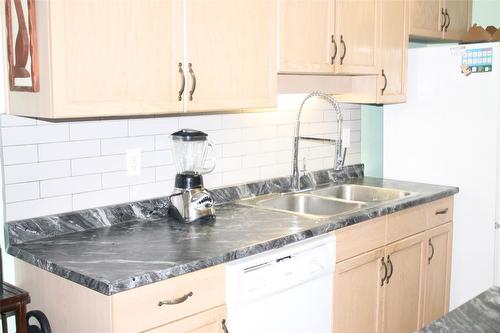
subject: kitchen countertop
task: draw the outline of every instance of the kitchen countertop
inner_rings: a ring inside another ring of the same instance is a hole
[[[313,218],[274,211],[254,208],[236,204],[229,201],[251,196],[263,194],[289,187],[289,177],[226,188],[212,191],[214,198],[219,204],[216,208],[217,220],[209,223],[182,224],[165,215],[165,200],[147,201],[41,218],[7,223],[5,228],[9,239],[8,253],[31,264],[104,294],[109,295],[265,251],[374,218],[452,195],[458,192],[459,188],[364,177],[362,166],[349,166],[341,173],[333,171],[314,173],[315,182],[350,183],[400,189],[419,194],[366,208],[325,218]]]
[[[420,331],[420,333],[446,333],[450,332],[457,333],[487,333],[500,332],[500,287],[492,287],[474,298],[435,321]]]

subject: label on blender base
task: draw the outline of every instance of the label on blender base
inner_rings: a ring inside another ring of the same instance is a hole
[[[213,199],[206,193],[196,193],[191,199],[191,205],[192,203],[194,209],[204,209],[209,208],[213,206]]]

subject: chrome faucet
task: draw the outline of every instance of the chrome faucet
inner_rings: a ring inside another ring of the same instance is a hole
[[[299,141],[302,140],[310,140],[335,145],[335,163],[334,170],[341,170],[344,164],[345,153],[342,155],[342,133],[343,113],[337,101],[332,96],[319,92],[312,92],[304,98],[297,115],[293,148],[293,157],[292,180],[292,190],[300,190],[300,175],[298,167]],[[302,110],[306,101],[314,97],[318,97],[326,101],[331,104],[337,116],[338,135],[337,140],[300,136],[300,122]]]

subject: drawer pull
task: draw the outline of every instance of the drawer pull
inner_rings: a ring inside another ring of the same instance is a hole
[[[435,215],[442,215],[447,213],[448,212],[448,208],[444,208],[446,209],[439,210],[435,212]]]
[[[224,333],[229,333],[228,329],[227,328],[226,321],[224,318],[221,323],[222,328]]]
[[[430,264],[435,252],[434,245],[433,247],[432,241],[433,240],[429,239],[428,244],[430,246],[431,250],[432,251],[430,256],[428,258],[428,264]]]
[[[394,269],[393,268],[393,264],[390,258],[390,255],[388,255],[387,258],[387,262],[389,265],[390,269],[390,273],[388,273],[386,280],[386,284],[389,284],[389,281],[393,274]]]
[[[193,292],[190,292],[181,297],[170,300],[160,301],[158,304],[158,306],[167,305],[173,305],[182,303],[186,301],[189,297],[193,296]]]
[[[381,263],[384,269],[384,275],[381,280],[381,286],[385,285],[384,284],[384,282],[387,277],[388,269],[387,271],[387,266],[384,260],[384,257],[381,258]]]

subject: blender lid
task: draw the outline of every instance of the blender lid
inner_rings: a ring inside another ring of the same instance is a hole
[[[172,139],[176,140],[185,141],[204,141],[206,140],[208,135],[205,133],[201,131],[190,129],[181,129],[181,130],[171,134]]]

